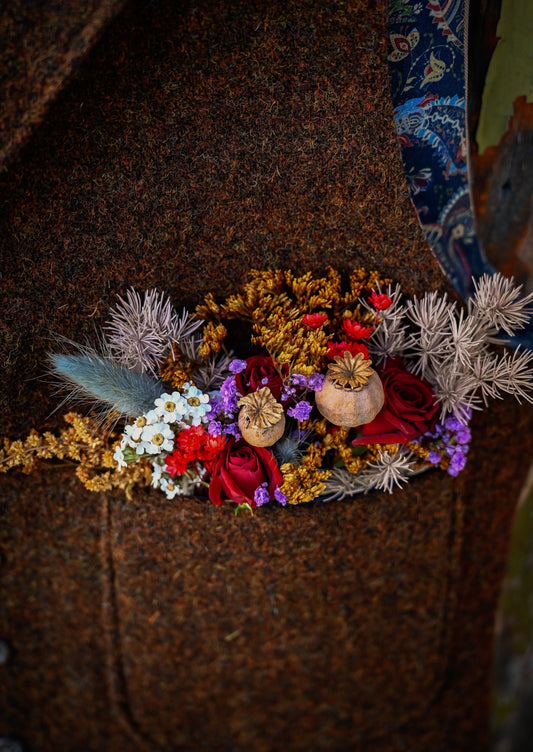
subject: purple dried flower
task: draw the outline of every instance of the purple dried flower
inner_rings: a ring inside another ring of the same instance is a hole
[[[228,368],[231,372],[235,374],[240,373],[245,370],[247,366],[247,361],[239,359],[235,359],[229,364]]]
[[[451,431],[456,431],[461,428],[462,424],[456,417],[452,415],[447,417],[444,422],[445,428]]]
[[[255,489],[254,496],[254,500],[257,506],[260,506],[270,501],[270,495],[267,489],[267,482],[265,482],[259,486]]]
[[[427,458],[430,463],[436,465],[438,465],[441,461],[441,455],[437,452],[431,450]]]
[[[312,409],[312,405],[308,402],[306,400],[302,400],[293,407],[288,410],[287,413],[290,417],[292,417],[296,419],[300,422],[308,419],[311,413]]]
[[[451,460],[450,465],[448,469],[448,473],[453,476],[456,477],[458,474],[464,467],[466,463],[466,457],[461,451],[457,451],[453,456]]]
[[[293,373],[290,378],[291,384],[304,388],[307,386],[307,378],[305,375],[297,373]]]
[[[285,401],[295,396],[296,394],[296,389],[290,386],[286,385],[285,384],[282,392],[281,395],[281,401]]]
[[[467,444],[471,439],[471,433],[470,429],[466,426],[461,426],[456,432],[456,440],[461,444]]]
[[[233,422],[224,426],[222,430],[224,435],[230,435],[234,436],[237,441],[241,438],[240,430],[237,422]]]
[[[237,408],[237,403],[238,399],[237,394],[237,388],[234,377],[232,376],[226,378],[226,379],[221,386],[220,390],[221,394],[221,404],[220,406],[223,411],[230,414],[234,412]]]
[[[287,498],[285,494],[281,491],[279,487],[275,489],[274,496],[277,501],[282,505],[285,506],[287,502]]]
[[[213,420],[209,422],[208,429],[208,433],[213,436],[220,436],[222,433],[222,425],[220,421]]]
[[[318,373],[314,373],[309,376],[308,381],[308,386],[311,390],[316,391],[321,391],[323,387],[325,380],[325,375]]]

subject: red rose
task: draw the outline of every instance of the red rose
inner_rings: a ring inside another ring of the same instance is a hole
[[[269,356],[257,355],[246,359],[247,365],[245,370],[235,375],[235,379],[238,390],[242,395],[246,395],[267,386],[275,398],[279,401],[283,387],[283,382],[282,377]],[[284,369],[288,374],[288,365]]]
[[[385,395],[385,405],[372,422],[357,428],[362,435],[353,441],[353,445],[377,443],[406,443],[433,429],[436,422],[439,405],[428,382],[409,372],[398,357],[386,362],[380,375]]]
[[[252,447],[242,440],[237,442],[232,436],[222,451],[214,461],[211,467],[211,481],[209,485],[209,498],[213,504],[220,506],[228,499],[240,504],[247,503],[253,508],[257,507],[254,497],[255,490],[263,484],[267,484],[266,489],[273,499],[275,490],[283,483],[283,478],[273,454],[268,449],[259,447]]]

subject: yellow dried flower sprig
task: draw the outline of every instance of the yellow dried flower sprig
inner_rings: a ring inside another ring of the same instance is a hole
[[[4,439],[3,448],[0,452],[0,473],[17,467],[27,474],[35,470],[43,460],[57,460],[70,462],[76,465],[76,475],[89,490],[109,490],[116,487],[125,490],[134,485],[150,485],[151,468],[147,462],[132,464],[120,472],[113,459],[114,442],[111,436],[106,436],[90,418],[71,412],[64,416],[67,427],[61,430],[58,436],[46,431],[41,435],[35,430],[30,431],[26,439],[12,441]]]

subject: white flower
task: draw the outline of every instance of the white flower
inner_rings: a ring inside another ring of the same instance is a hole
[[[159,454],[162,452],[171,452],[173,448],[174,433],[168,424],[162,422],[148,425],[143,429],[141,437],[141,444],[144,450],[151,454]]]
[[[155,400],[156,411],[153,411],[157,414],[158,418],[169,424],[178,422],[186,413],[188,408],[184,398],[179,392],[174,392],[171,394],[165,393],[161,395],[161,397]]]
[[[179,483],[176,480],[166,476],[167,475],[162,475],[160,479],[160,487],[166,495],[167,499],[173,499],[177,495],[184,495]]]
[[[153,410],[147,413],[137,417],[133,424],[126,425],[123,434],[122,445],[122,449],[129,446],[135,449],[138,455],[142,455],[146,450],[146,444],[143,440],[143,433],[148,426],[156,424],[158,420],[157,414]]]
[[[113,458],[117,463],[119,469],[127,467],[127,464],[124,459],[123,449],[121,445],[117,445],[114,453]]]
[[[156,459],[152,463],[152,473],[151,486],[154,488],[159,488],[160,486],[163,470],[163,466]]]
[[[187,411],[184,417],[189,419],[192,426],[197,426],[206,420],[207,414],[211,411],[211,407],[209,403],[209,395],[202,392],[193,384],[186,382],[183,388],[183,394],[187,407]]]
[[[126,425],[124,431],[123,436],[127,441],[129,446],[133,446],[141,440],[141,436],[145,425],[139,425],[136,421],[134,424],[130,424]]]

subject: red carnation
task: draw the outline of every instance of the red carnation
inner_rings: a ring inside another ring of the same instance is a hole
[[[371,304],[373,305],[376,310],[385,310],[390,307],[393,301],[390,297],[383,293],[377,293],[374,291],[372,291],[371,295],[368,299]]]
[[[305,325],[312,329],[317,329],[324,323],[328,320],[328,315],[324,313],[313,313],[311,314],[305,314],[302,320],[304,325]]]
[[[358,322],[351,319],[345,319],[343,322],[343,328],[345,332],[351,340],[367,339],[371,335],[373,331],[373,327],[364,327]]]
[[[198,426],[192,426],[179,433],[176,440],[176,447],[173,453],[166,458],[166,470],[173,477],[183,475],[186,471],[189,464],[196,461],[200,461],[207,465],[211,463],[224,447],[226,440],[225,436],[213,436],[207,433],[203,425]]]

